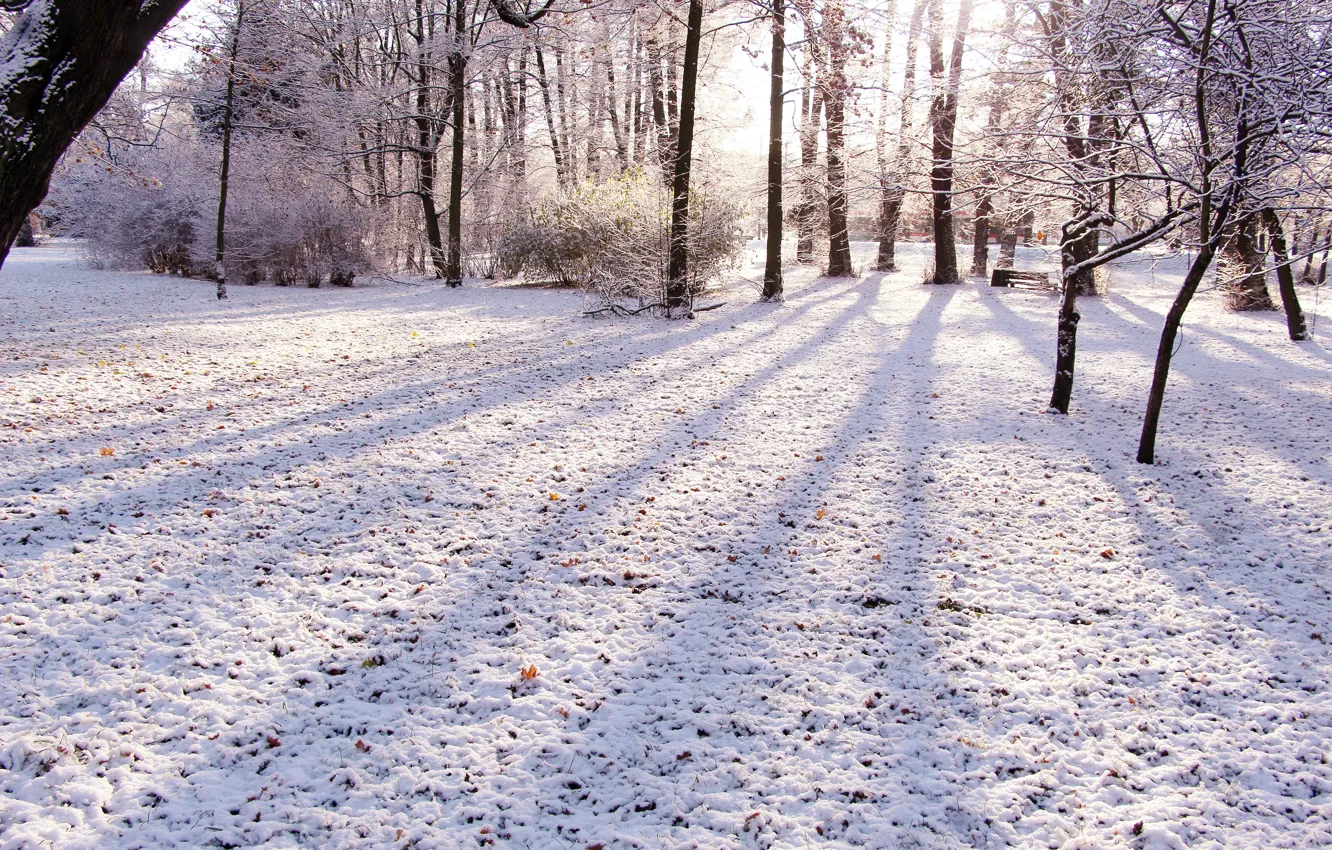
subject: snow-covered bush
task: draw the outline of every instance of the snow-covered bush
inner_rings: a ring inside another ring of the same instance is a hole
[[[52,202],[62,212],[62,220],[86,236],[89,257],[100,266],[199,276],[212,275],[214,267],[217,191],[215,146],[201,141],[178,142],[126,153],[110,164],[93,155],[64,171]],[[315,287],[325,283],[347,286],[372,264],[365,246],[370,223],[366,210],[329,179],[291,169],[279,146],[268,143],[237,146],[233,158],[226,231],[226,261],[230,280],[254,284],[267,279],[281,286],[301,282]]]
[[[645,304],[664,302],[669,244],[670,194],[656,179],[636,169],[602,182],[581,184],[547,200],[537,211],[535,225],[509,232],[500,243],[501,266],[506,275],[525,271],[530,275],[563,282],[583,283],[606,304],[627,296]],[[695,294],[733,265],[743,249],[739,207],[704,189],[691,194],[688,250],[690,291]]]

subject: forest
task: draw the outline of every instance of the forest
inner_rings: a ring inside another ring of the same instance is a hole
[[[1027,848],[1262,848],[1331,846],[1332,359],[1323,301],[1332,227],[1332,3],[1313,0],[0,0],[0,728],[0,847]]]

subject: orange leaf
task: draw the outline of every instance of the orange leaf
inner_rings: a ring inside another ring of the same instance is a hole
[[[1108,560],[1113,558],[1115,554],[1113,549],[1107,548],[1100,552],[1100,556]]]
[[[535,678],[539,675],[537,668],[534,664],[520,669],[520,674],[523,681],[529,681]]]
[[[101,456],[105,457],[109,457],[114,455],[114,449],[109,447],[102,447],[99,452]]]

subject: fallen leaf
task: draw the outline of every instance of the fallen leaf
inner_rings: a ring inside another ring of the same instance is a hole
[[[102,447],[99,452],[100,455],[104,457],[109,457],[114,455],[114,449],[110,447]]]
[[[1100,552],[1100,556],[1108,560],[1114,558],[1115,552],[1110,548],[1106,548]]]
[[[539,674],[536,666],[533,664],[519,670],[522,681],[529,681],[537,677]]]

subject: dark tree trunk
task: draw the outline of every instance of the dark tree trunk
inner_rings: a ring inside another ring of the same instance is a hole
[[[461,207],[464,170],[464,153],[466,74],[467,59],[465,43],[468,35],[466,25],[466,4],[461,0],[453,0],[455,6],[454,35],[458,42],[448,60],[451,74],[452,114],[452,141],[450,179],[450,194],[448,216],[448,254],[445,280],[449,287],[458,287],[462,285]]]
[[[216,296],[220,301],[227,298],[225,252],[226,207],[228,198],[236,64],[241,30],[244,25],[245,4],[241,1],[237,6],[236,16],[228,53],[228,65],[222,122],[221,159],[219,171],[219,198],[216,216],[215,239],[215,262]]]
[[[1209,241],[1203,245],[1190,267],[1179,292],[1166,316],[1155,362],[1152,382],[1136,459],[1139,463],[1148,464],[1154,463],[1155,444],[1172,354],[1185,311],[1214,258],[1215,250]]]
[[[0,266],[28,213],[42,202],[58,160],[88,122],[99,112],[126,74],[140,59],[148,43],[184,4],[185,0],[159,0],[153,4],[135,0],[63,0],[35,5],[21,13],[0,43]],[[75,68],[72,78],[65,74]]]
[[[439,140],[438,121],[430,114],[432,85],[429,49],[425,22],[426,18],[422,0],[415,0],[416,30],[410,34],[415,41],[418,53],[416,58],[415,105],[416,144],[414,148],[417,170],[417,194],[422,204],[422,212],[433,271],[437,279],[444,279],[447,273],[444,243],[435,201],[437,150]]]
[[[933,94],[930,112],[932,136],[932,166],[931,170],[932,214],[935,266],[931,283],[954,284],[960,282],[957,260],[953,218],[954,132],[957,116],[962,56],[969,25],[972,0],[962,0],[945,83],[942,43],[942,0],[932,0],[930,7],[930,59]]]
[[[1082,254],[1082,248],[1085,244],[1084,223],[1075,220],[1064,225],[1061,240],[1062,294],[1057,326],[1056,370],[1050,403],[1050,409],[1066,415],[1070,404],[1075,372],[1077,326],[1080,320],[1080,314],[1075,306],[1080,290],[1078,282],[1081,272],[1074,268]],[[1010,238],[1017,239],[1014,233]]]
[[[989,194],[984,194],[977,205],[974,222],[972,267],[971,275],[984,277],[988,270],[988,243],[990,227],[990,216],[993,211],[993,207]]]
[[[844,159],[844,118],[847,81],[845,77],[846,40],[843,0],[831,0],[825,5],[823,35],[827,45],[829,61],[829,75],[824,82],[825,90],[829,235],[829,259],[827,274],[831,277],[854,277],[850,250],[847,217],[846,170]]]
[[[1297,295],[1286,238],[1280,219],[1275,210],[1268,208],[1262,211],[1262,222],[1269,234],[1281,298],[1287,321],[1289,339],[1293,341],[1300,341],[1308,339],[1306,322]]]
[[[672,210],[669,246],[666,303],[669,312],[687,304],[690,297],[688,273],[688,221],[692,150],[694,133],[696,89],[702,24],[703,0],[690,0],[682,76],[672,184]]]
[[[782,261],[783,214],[782,192],[783,162],[783,115],[785,28],[785,0],[772,0],[772,45],[770,91],[770,120],[767,168],[767,226],[765,271],[762,297],[763,301],[780,301],[783,296]]]

